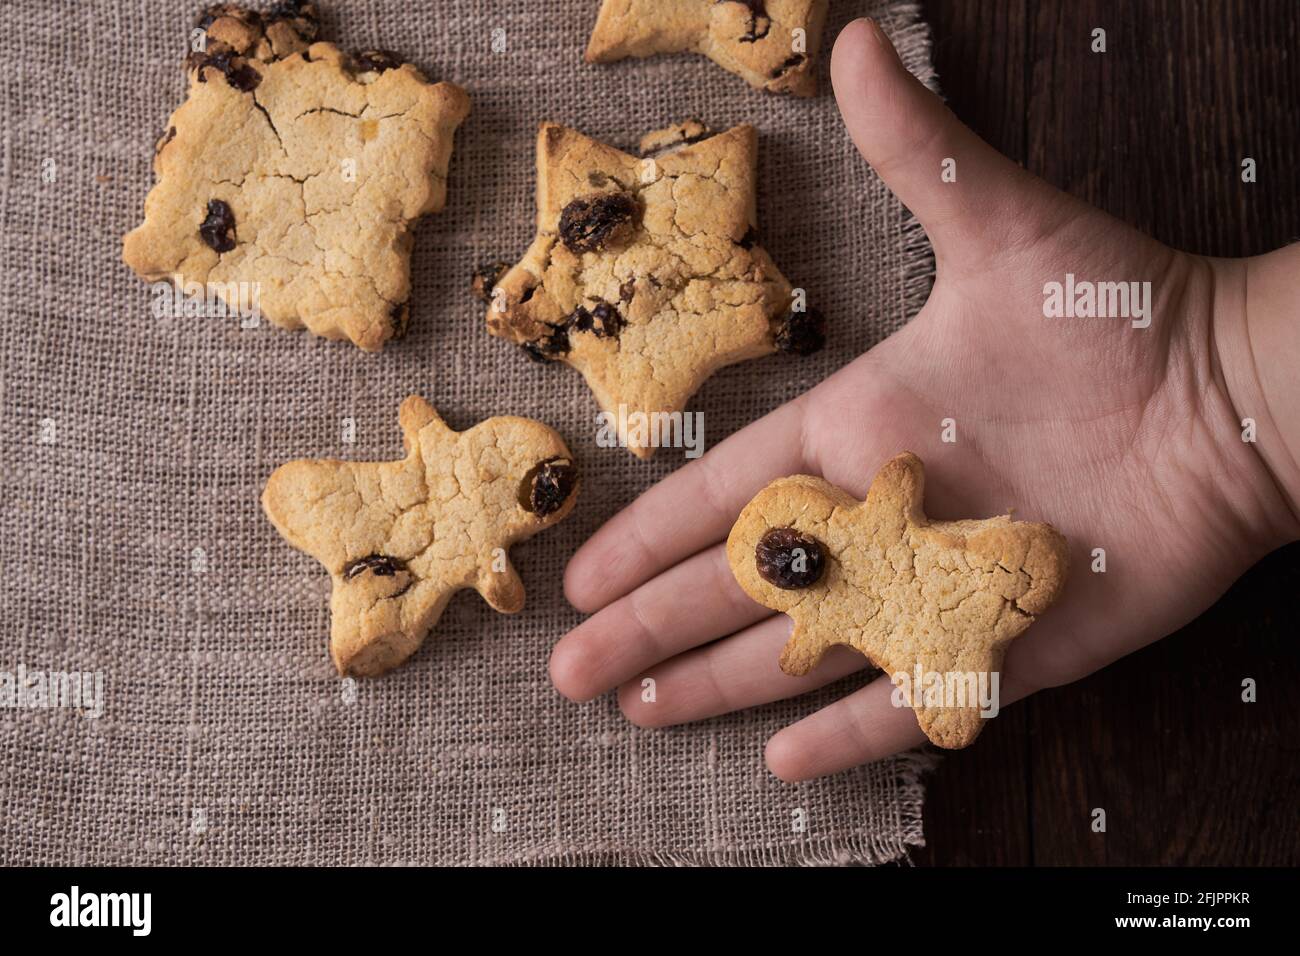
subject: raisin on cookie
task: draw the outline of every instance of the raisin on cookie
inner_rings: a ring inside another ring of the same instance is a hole
[[[497,611],[514,614],[524,606],[524,588],[506,553],[509,547],[562,520],[572,509],[578,493],[578,470],[560,435],[539,422],[517,417],[494,417],[464,432],[453,432],[423,399],[413,396],[404,401],[398,413],[407,457],[395,462],[361,463],[332,460],[297,460],[281,466],[271,475],[261,498],[266,515],[288,543],[324,564],[332,579],[330,653],[340,675],[376,676],[404,662],[421,644],[456,591],[473,587]]]
[[[235,291],[276,325],[352,342],[371,352],[402,332],[409,318],[411,228],[421,216],[443,209],[454,131],[470,110],[467,93],[449,82],[430,84],[415,67],[382,50],[349,55],[321,41],[314,3],[290,0],[262,13],[227,4],[207,8],[197,24],[203,46],[186,57],[189,85],[186,102],[172,114],[153,161],[157,182],[146,199],[144,223],[125,237],[123,259],[143,279],[205,284],[233,306],[229,292]]]
[[[845,643],[863,654],[898,685],[928,739],[950,750],[971,744],[982,728],[981,704],[969,681],[992,687],[990,675],[1000,672],[1006,647],[1059,597],[1068,573],[1068,546],[1063,536],[1048,524],[1013,521],[1008,515],[981,520],[929,521],[923,512],[924,465],[914,454],[902,453],[885,464],[875,477],[864,503],[818,477],[798,476],[774,480],[743,509],[727,540],[727,558],[738,583],[757,603],[790,616],[796,625],[779,659],[782,671],[795,676],[810,673],[830,646]],[[931,675],[938,675],[962,693],[935,698]]]
[[[688,51],[703,54],[758,89],[810,97],[816,90],[814,64],[827,12],[828,0],[603,0],[584,58],[590,63],[605,63],[627,58]]]
[[[601,407],[617,421],[628,449],[643,459],[654,452],[644,433],[628,434],[627,421],[637,414],[680,412],[692,394],[718,368],[775,352],[784,330],[807,321],[808,313],[790,313],[793,289],[755,239],[756,130],[746,124],[712,136],[696,122],[649,134],[641,144],[646,156],[637,158],[561,125],[545,123],[538,137],[538,234],[522,260],[495,283],[486,319],[490,333],[522,345],[529,356],[541,362],[565,362],[582,372]]]

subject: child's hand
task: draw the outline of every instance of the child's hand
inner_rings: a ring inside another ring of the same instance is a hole
[[[748,427],[660,483],[604,526],[571,560],[565,590],[575,607],[595,614],[558,643],[549,665],[556,688],[582,701],[619,686],[622,710],[637,724],[657,726],[689,721],[802,693],[866,666],[863,656],[839,646],[806,679],[785,676],[776,663],[791,624],[747,599],[732,578],[722,544],[743,504],[775,477],[812,472],[862,498],[876,469],[898,450],[913,449],[927,463],[927,511],[936,518],[982,517],[1014,508],[1016,518],[1051,521],[1071,541],[1072,574],[1062,601],[1009,648],[1002,676],[1002,703],[1081,677],[1174,630],[1204,609],[1265,552],[1300,535],[1300,387],[1293,369],[1300,368],[1300,300],[1292,289],[1300,247],[1252,260],[1210,260],[1176,252],[1036,179],[984,144],[904,70],[878,26],[858,20],[839,35],[831,64],[836,95],[850,133],[865,158],[924,223],[937,255],[938,279],[926,307],[908,326],[803,396]],[[787,781],[818,776],[888,755],[924,741],[911,709],[891,706],[889,680],[882,678],[777,734],[767,745],[767,765]],[[1150,327],[1137,328],[1129,318],[1045,318],[1044,285],[1076,280],[1151,283]],[[657,702],[642,703],[639,680],[656,678]],[[1243,418],[1254,419],[1258,443],[1243,442]],[[1105,549],[1105,573],[1094,573],[1093,549]],[[943,420],[955,420],[955,443],[942,441]],[[956,182],[940,180],[947,158],[955,159]]]

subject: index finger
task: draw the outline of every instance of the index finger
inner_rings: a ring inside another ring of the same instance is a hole
[[[575,608],[589,614],[627,594],[654,575],[725,537],[740,510],[762,487],[775,478],[799,472],[804,468],[803,435],[804,404],[801,396],[731,436],[702,457],[666,477],[602,526],[577,552],[566,567],[564,583],[565,595]]]

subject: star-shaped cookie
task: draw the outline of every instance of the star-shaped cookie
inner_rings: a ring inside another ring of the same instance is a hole
[[[744,78],[754,88],[811,97],[816,87],[814,64],[826,16],[828,0],[603,0],[584,59],[596,63],[675,52],[697,52]]]
[[[758,603],[789,615],[796,626],[780,657],[781,670],[793,676],[809,673],[831,645],[847,644],[865,655],[892,679],[931,742],[948,749],[969,746],[997,705],[987,706],[1007,646],[1059,597],[1068,572],[1068,549],[1064,537],[1048,524],[1013,521],[1007,515],[981,520],[929,521],[922,510],[924,469],[917,456],[904,452],[886,463],[874,479],[864,503],[818,477],[797,476],[769,483],[742,511],[726,542],[729,563],[740,586]]]
[[[125,237],[123,259],[141,278],[204,286],[233,310],[254,307],[274,324],[334,339],[345,338],[370,352],[404,331],[409,318],[411,227],[420,216],[443,209],[454,130],[469,112],[469,96],[453,83],[430,84],[415,67],[379,50],[350,56],[316,39],[318,27],[313,3],[291,0],[263,15],[228,4],[209,8],[199,21],[203,48],[190,53],[188,100],[172,114],[153,160],[157,182],[146,199],[144,223]]]
[[[600,405],[618,427],[620,441],[641,458],[654,452],[651,431],[637,426],[657,414],[675,414],[716,369],[783,349],[804,353],[821,345],[821,320],[813,310],[791,312],[792,288],[756,240],[755,188],[757,133],[746,124],[713,136],[695,121],[645,136],[640,159],[553,122],[541,125],[537,150],[538,234],[520,263],[508,270],[492,290],[487,322],[490,333],[520,343],[533,359],[565,362],[581,371]]]
[[[456,590],[475,588],[494,609],[509,614],[523,609],[524,585],[508,560],[507,548],[562,520],[572,508],[578,492],[577,469],[563,439],[546,425],[520,417],[495,417],[459,434],[448,427],[424,400],[413,396],[402,402],[399,417],[407,457],[393,462],[361,463],[333,460],[297,460],[281,466],[271,475],[262,497],[264,511],[287,542],[320,561],[332,578],[330,651],[339,674],[373,677],[401,663],[419,647]]]

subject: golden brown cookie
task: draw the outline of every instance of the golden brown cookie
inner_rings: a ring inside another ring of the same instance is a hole
[[[371,352],[404,331],[409,318],[411,229],[420,216],[443,209],[454,130],[470,111],[467,93],[451,83],[430,84],[416,68],[381,50],[349,56],[331,44],[318,42],[315,4],[295,0],[261,14],[229,4],[209,8],[198,23],[203,49],[189,53],[189,97],[173,114],[153,160],[157,182],[146,199],[144,223],[124,238],[123,260],[144,279],[206,285],[230,307],[255,305],[262,316],[287,329],[306,328],[326,338],[345,338]]]
[[[695,122],[646,136],[647,155],[637,158],[561,125],[542,125],[538,140],[538,234],[523,259],[496,282],[486,319],[490,333],[519,343],[534,360],[565,362],[582,372],[602,409],[616,419],[623,443],[641,458],[651,455],[653,444],[623,425],[630,417],[680,412],[692,394],[716,369],[783,349],[803,354],[822,345],[822,319],[812,310],[791,313],[792,288],[756,240],[755,170],[758,134],[747,125],[713,136]]]
[[[603,0],[585,56],[587,62],[604,63],[627,58],[688,51],[703,54],[726,69],[741,76],[754,88],[811,97],[817,88],[814,67],[829,0]]]
[[[1068,571],[1068,548],[1064,537],[1048,524],[1013,521],[1008,515],[981,520],[929,521],[922,510],[924,467],[915,454],[903,453],[886,463],[875,478],[863,503],[818,477],[796,476],[773,481],[745,507],[729,535],[726,554],[738,583],[756,602],[791,616],[796,626],[780,657],[781,669],[792,676],[809,673],[831,645],[849,644],[894,680],[930,741],[944,748],[967,747],[983,728],[977,682],[1000,672],[1005,648],[1059,597]]]
[[[513,614],[524,607],[524,588],[506,553],[509,547],[562,520],[573,507],[579,485],[576,464],[561,437],[542,423],[518,417],[494,417],[464,432],[453,432],[423,399],[412,396],[403,401],[399,416],[407,457],[395,462],[361,463],[332,460],[297,460],[281,466],[272,474],[261,498],[266,515],[288,543],[321,561],[332,577],[330,654],[340,675],[373,676],[399,665],[419,647],[456,590],[475,588],[495,610]]]

